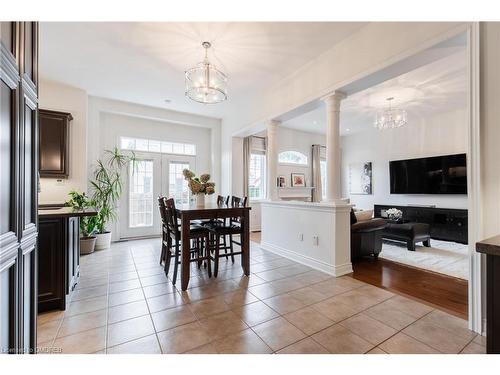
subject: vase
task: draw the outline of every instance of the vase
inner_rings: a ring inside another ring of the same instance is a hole
[[[197,207],[204,207],[205,205],[205,194],[197,194],[196,199],[196,203]]]
[[[101,250],[109,248],[111,243],[111,232],[106,232],[102,233],[97,233],[96,236],[95,250]]]
[[[95,248],[96,238],[95,236],[90,236],[88,237],[81,237],[80,240],[80,254],[84,255],[93,253]]]

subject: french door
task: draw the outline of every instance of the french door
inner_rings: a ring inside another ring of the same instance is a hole
[[[119,213],[120,237],[122,239],[137,237],[155,236],[161,234],[161,220],[158,208],[157,197],[161,196],[174,197],[176,204],[189,203],[190,195],[187,184],[181,172],[186,168],[195,169],[195,157],[152,153],[146,153],[136,152],[138,161],[129,165],[125,179],[124,190],[122,196]]]

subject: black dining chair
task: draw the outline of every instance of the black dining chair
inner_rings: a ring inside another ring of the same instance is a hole
[[[163,204],[160,204],[160,209],[165,210],[161,217],[165,216],[166,220],[166,240],[164,257],[165,265],[165,272],[167,276],[171,260],[174,256],[174,271],[172,279],[173,284],[176,285],[178,270],[178,265],[182,262],[180,261],[181,249],[181,244],[182,234],[175,206],[175,202],[173,198],[163,198]],[[201,264],[206,261],[209,277],[212,277],[210,257],[210,253],[208,249],[209,241],[209,232],[207,228],[197,225],[191,225],[189,232],[189,241],[193,240],[194,247],[190,243],[190,262],[197,262],[199,268],[201,268]],[[164,249],[162,246],[162,254]]]
[[[230,256],[233,264],[235,255],[241,255],[243,251],[235,252],[233,247],[233,243],[239,244],[241,250],[241,242],[234,241],[233,236],[242,234],[241,217],[231,217],[228,222],[226,220],[220,221],[216,221],[211,224],[206,226],[209,230],[211,235],[211,252],[213,252],[214,270],[214,276],[217,278],[219,266],[219,258],[223,255],[227,260]],[[232,196],[231,201],[231,207],[245,207],[247,200],[245,197],[243,200],[243,206],[240,198]],[[229,237],[229,246],[226,245],[226,237]],[[224,250],[225,253],[221,255],[221,250]]]

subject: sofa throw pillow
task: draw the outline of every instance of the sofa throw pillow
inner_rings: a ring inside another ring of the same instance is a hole
[[[362,211],[359,211],[355,212],[355,214],[357,222],[359,222],[366,221],[372,219],[373,215],[373,210],[366,210]]]

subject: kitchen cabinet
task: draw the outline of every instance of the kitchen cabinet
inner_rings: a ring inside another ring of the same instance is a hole
[[[39,109],[40,147],[39,146],[40,159],[40,176],[46,178],[67,178],[69,175],[69,139],[70,123],[73,118],[70,113]]]

